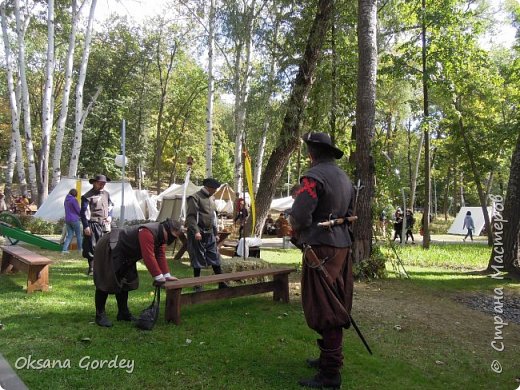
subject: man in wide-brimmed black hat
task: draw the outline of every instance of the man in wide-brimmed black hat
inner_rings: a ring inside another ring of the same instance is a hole
[[[191,265],[194,271],[194,277],[200,277],[202,267],[212,266],[213,270],[215,274],[222,274],[221,261],[217,246],[217,223],[216,206],[213,196],[222,183],[213,178],[207,178],[203,180],[203,187],[197,192],[187,199],[186,225],[187,229],[187,249],[189,254]],[[227,287],[226,283],[219,283],[220,288]],[[197,286],[194,290],[199,291],[203,287]]]
[[[352,304],[352,291],[353,287],[352,266],[348,253],[352,243],[347,224],[338,224],[327,228],[318,226],[319,222],[347,217],[352,213],[354,194],[353,185],[345,172],[338,167],[335,161],[343,156],[343,152],[334,146],[329,135],[325,133],[308,133],[303,136],[312,166],[302,176],[290,214],[290,221],[299,245],[305,248],[302,271],[302,304],[308,326],[320,334],[322,338],[317,340],[320,351],[319,359],[307,359],[308,365],[319,370],[313,378],[298,381],[301,386],[316,388],[339,388],[341,384],[340,370],[343,362],[342,337],[342,329],[349,326],[349,315]],[[325,272],[310,262],[310,248],[317,255],[313,260],[319,259]],[[334,282],[330,287],[323,277]]]
[[[99,174],[88,180],[94,186],[81,197],[81,207],[80,214],[83,227],[84,238],[82,251],[83,257],[87,259],[88,265],[87,276],[93,272],[93,264],[94,250],[97,243],[103,234],[111,230],[112,214],[113,203],[110,198],[108,191],[104,190],[105,184],[111,180],[104,175]]]

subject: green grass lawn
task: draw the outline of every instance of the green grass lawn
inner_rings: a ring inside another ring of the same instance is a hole
[[[314,375],[304,364],[305,357],[316,356],[315,335],[306,325],[299,300],[298,274],[292,279],[290,304],[274,303],[269,294],[188,306],[182,309],[182,323],[178,326],[165,323],[163,311],[156,327],[150,332],[140,331],[128,323],[114,321],[117,310],[114,297],[109,297],[107,311],[114,324],[114,328],[101,328],[94,324],[94,286],[91,278],[85,277],[86,262],[81,259],[31,248],[56,260],[50,271],[52,291],[45,293],[26,294],[23,289],[25,275],[0,275],[0,351],[13,367],[18,366],[17,373],[30,389],[244,389],[298,389],[297,379]],[[468,308],[452,299],[454,295],[478,292],[493,294],[493,288],[501,287],[509,294],[519,294],[519,284],[468,273],[486,266],[490,251],[486,246],[466,244],[434,247],[428,252],[416,247],[406,247],[398,252],[412,279],[397,278],[388,262],[388,279],[356,283],[353,314],[375,353],[369,356],[353,330],[345,331],[343,389],[515,389],[520,372],[518,354],[520,343],[520,325],[511,324],[504,328],[505,352],[496,352],[490,346],[495,331],[492,316]],[[140,289],[130,293],[130,308],[136,314],[150,303],[152,290],[151,277],[140,263]],[[262,258],[276,265],[298,265],[302,256],[295,250],[267,250],[262,250]],[[29,357],[44,364],[60,363],[66,367],[21,368]],[[186,263],[172,263],[174,275],[181,277],[191,276],[191,270]],[[489,368],[493,358],[501,361],[504,371],[498,375]],[[111,367],[94,367],[104,361]]]

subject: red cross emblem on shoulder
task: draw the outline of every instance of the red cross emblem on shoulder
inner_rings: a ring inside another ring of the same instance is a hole
[[[297,192],[296,195],[298,195],[304,192],[307,192],[312,198],[316,199],[317,197],[316,188],[316,184],[317,184],[315,180],[308,178],[303,178],[302,184],[300,188]]]

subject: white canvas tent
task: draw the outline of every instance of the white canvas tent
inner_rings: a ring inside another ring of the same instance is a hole
[[[454,221],[448,231],[448,234],[467,235],[467,229],[463,229],[464,223],[464,219],[468,211],[471,211],[471,215],[473,219],[475,227],[475,231],[473,233],[474,236],[479,236],[485,224],[483,212],[481,207],[461,207]],[[492,208],[488,206],[488,213],[491,219],[492,213]]]
[[[81,194],[85,193],[92,188],[92,184],[89,183],[88,179],[73,179],[64,177],[53,190],[49,195],[45,202],[41,205],[35,214],[36,217],[49,221],[57,221],[65,216],[63,202],[70,189],[77,188],[77,181],[81,180]],[[124,219],[128,221],[135,220],[144,220],[145,216],[136,198],[133,190],[129,183],[125,181],[124,186],[124,198],[125,212]],[[122,183],[113,181],[106,183],[105,188],[110,194],[111,199],[114,204],[113,217],[116,220],[120,218],[122,193]]]
[[[234,202],[236,198],[236,194],[235,192],[229,184],[225,183],[219,187],[219,189],[215,192],[214,197],[217,200],[222,200],[226,201],[230,200]]]
[[[158,195],[157,194],[156,198],[158,201],[162,201],[163,198],[176,193],[176,190],[177,192],[179,188],[182,188],[182,185],[174,183],[171,185],[165,190]]]
[[[179,219],[181,213],[183,192],[184,190],[184,185],[180,185],[171,191],[166,195],[162,197],[162,201],[159,213],[156,220],[161,222],[167,219],[165,218]],[[202,186],[197,186],[190,181],[189,181],[187,186],[186,193],[186,197],[190,196],[199,190]]]
[[[234,205],[236,198],[236,194],[232,187],[228,184],[224,182],[214,194],[215,201],[217,208],[217,212],[220,214],[227,214],[228,216],[232,216],[234,212]]]
[[[234,211],[234,205],[232,201],[231,200],[215,199],[215,201],[217,209],[217,213],[222,214],[227,214],[228,216],[232,216]]]
[[[294,200],[291,195],[287,197],[277,199],[273,199],[270,206],[270,211],[273,212],[282,212],[292,207]]]
[[[134,190],[134,194],[139,205],[146,219],[150,218],[149,217],[150,213],[149,206],[148,208],[150,198],[148,190]]]

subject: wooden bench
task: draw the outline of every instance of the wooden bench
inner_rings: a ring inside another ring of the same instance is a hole
[[[2,252],[2,260],[0,269],[0,273],[3,273],[21,271],[27,273],[27,293],[31,293],[38,290],[44,291],[48,291],[49,273],[49,267],[52,262],[53,261],[39,254],[22,247],[12,245],[14,246],[1,246]]]
[[[290,273],[296,271],[294,268],[268,268],[266,269],[261,269],[214,275],[179,279],[178,281],[168,282],[165,283],[166,295],[166,304],[165,315],[166,321],[171,322],[177,325],[180,324],[180,312],[181,306],[200,303],[222,299],[273,292],[273,300],[289,303],[289,288],[288,277]],[[256,279],[265,277],[273,277],[272,281],[263,282],[234,286],[230,286],[226,288],[181,294],[183,288],[188,288],[223,282],[236,281],[248,279]]]

